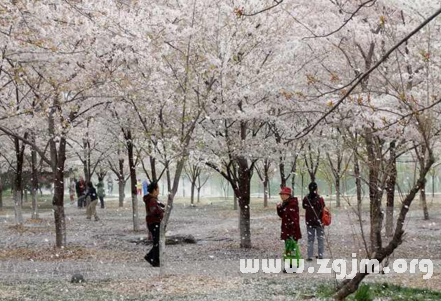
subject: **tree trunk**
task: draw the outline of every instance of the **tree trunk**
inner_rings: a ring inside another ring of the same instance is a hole
[[[38,206],[38,195],[36,190],[32,189],[32,214],[31,218],[34,219],[39,219]]]
[[[388,179],[386,185],[387,196],[386,219],[386,235],[390,238],[393,234],[393,229],[394,207],[394,203],[395,189],[397,177],[396,157],[395,146],[395,142],[390,143],[390,159],[389,163],[390,165],[390,169]]]
[[[150,157],[150,161],[151,169],[152,180],[153,182],[157,182],[158,181],[157,177],[156,168],[156,159],[154,157]]]
[[[283,162],[283,158],[280,158],[279,171],[280,172],[281,186],[280,184],[281,188],[282,188],[286,187],[286,183],[285,168],[285,164]]]
[[[266,160],[264,166],[264,177],[263,181],[264,191],[264,208],[268,207],[268,187],[270,179],[269,178],[269,174],[270,164],[268,160]]]
[[[388,183],[387,198],[386,218],[386,236],[391,237],[392,235],[393,229],[394,209],[394,190],[391,190],[393,186],[388,186],[393,184],[392,183]]]
[[[197,189],[197,202],[199,205],[200,201],[200,195],[201,187],[200,187],[198,188]]]
[[[418,150],[416,150],[418,159],[419,160],[420,170],[419,176],[420,178],[424,175],[425,177],[424,170],[426,169],[425,162],[428,155],[427,152],[427,148],[423,146],[421,148],[421,152],[418,152]],[[420,194],[420,199],[423,210],[424,220],[429,220],[429,214],[426,195],[426,182],[425,182],[423,187],[421,187]],[[415,170],[415,178],[416,176],[416,168]]]
[[[271,199],[272,198],[271,191],[271,182],[269,179],[268,184],[268,198]]]
[[[34,148],[32,148],[31,155],[31,160],[32,178],[31,182],[32,206],[32,219],[37,219],[39,218],[38,207],[38,180],[37,157],[37,153]],[[33,142],[35,143],[35,138],[33,138]]]
[[[359,219],[362,220],[362,188],[361,175],[359,163],[358,159],[357,154],[354,154],[354,171],[356,186],[357,206],[358,211]]]
[[[268,206],[268,179],[265,179],[263,183],[263,187],[264,189],[263,193],[264,203],[264,208],[267,208]]]
[[[20,140],[16,137],[14,140],[15,145],[16,161],[16,165],[14,185],[15,194],[14,195],[14,201],[15,221],[16,225],[23,225],[22,200],[23,202],[23,180],[22,176],[24,159],[25,144],[20,144]],[[27,135],[25,133],[25,138]]]
[[[84,155],[83,168],[85,179],[86,184],[91,181],[90,176],[90,172],[88,162],[88,144],[86,139],[83,140]]]
[[[336,193],[336,205],[337,207],[341,207],[341,195],[340,188],[341,190],[340,179],[338,175],[335,179]]]
[[[414,187],[416,183],[417,171],[418,167],[418,163],[416,162],[415,161],[414,168],[413,181],[413,185]],[[411,186],[411,185],[409,185],[409,192],[410,194]],[[423,166],[420,167],[423,168]]]
[[[159,242],[160,250],[160,264],[161,262],[160,274],[163,275],[165,270],[166,260],[165,246],[166,238],[165,240],[166,234],[166,228],[173,208],[174,198],[178,190],[181,176],[184,167],[186,156],[183,156],[177,163],[174,177],[172,186],[168,186],[172,188],[171,189],[168,194],[167,204],[164,215],[163,219],[160,225],[160,244]],[[184,150],[184,152],[186,155],[189,142],[189,140],[186,140]]]
[[[240,244],[241,248],[251,248],[251,241],[250,220],[250,215],[249,196],[243,195],[240,198],[240,211],[239,215],[240,221],[239,220],[241,242]]]
[[[53,164],[55,168],[53,168],[54,180],[54,187],[53,206],[55,222],[56,242],[56,247],[61,248],[66,246],[66,228],[64,206],[64,168],[66,157],[66,141],[64,137],[61,137],[60,140],[59,150],[56,159],[57,163]],[[51,152],[55,150],[55,141],[53,144]],[[51,156],[53,161],[56,156]]]
[[[250,219],[250,204],[251,196],[250,198],[251,188],[251,171],[248,165],[247,159],[243,157],[238,158],[239,173],[238,190],[236,188],[235,194],[237,194],[240,211],[240,222],[239,220],[240,228],[240,242],[241,248],[251,248],[251,242]]]
[[[3,210],[3,177],[1,173],[1,169],[0,171],[0,211]]]
[[[429,216],[428,206],[427,204],[426,191],[425,193],[426,184],[424,184],[420,191],[420,197],[422,208],[423,208],[424,220],[428,220],[430,219]]]
[[[191,205],[194,205],[194,200],[195,188],[195,184],[193,181],[191,184]]]
[[[233,197],[233,208],[234,210],[238,210],[238,203],[236,194],[234,192]]]
[[[371,133],[367,133],[365,139],[367,151],[368,158],[369,172],[369,186],[370,208],[370,230],[371,252],[376,252],[380,249],[382,244],[381,231],[382,223],[381,200],[381,196],[379,184],[379,179],[380,165],[382,158],[378,156],[379,151],[376,149],[380,146],[377,146],[374,141],[374,138]]]
[[[297,167],[298,155],[295,155],[294,159],[292,163],[291,176],[291,183],[293,195],[295,195],[295,183],[296,179]]]
[[[84,173],[86,184],[91,181],[91,176],[92,178],[91,171],[92,173],[91,160],[91,146],[89,136],[89,132],[91,120],[89,117],[86,122],[86,129],[85,138],[83,138],[84,158],[83,165],[84,163]]]
[[[133,218],[133,227],[134,231],[140,231],[139,220],[138,206],[137,189],[137,181],[136,168],[134,158],[134,149],[131,130],[127,130],[126,135],[126,141],[128,153],[128,160],[130,173],[131,185],[131,196],[132,200]]]
[[[125,189],[126,183],[124,171],[124,159],[120,158],[118,163],[119,167],[118,175],[118,184],[119,202],[119,206],[121,209],[124,205],[125,195]],[[119,155],[119,150],[118,153]]]
[[[119,201],[119,206],[121,209],[124,205],[125,195],[125,189],[126,183],[125,179],[119,179],[118,182]]]
[[[55,190],[53,201],[53,206],[55,222],[56,242],[56,247],[61,248],[66,246],[66,226],[65,222],[64,199],[64,188],[59,187],[62,185],[57,184]],[[55,181],[64,181],[61,179],[57,176]]]
[[[167,188],[168,194],[170,193],[172,188],[171,185],[172,185],[171,182],[171,176],[168,163],[167,162],[166,174]]]
[[[291,179],[291,186],[293,194],[294,196],[295,194],[295,183],[296,177],[295,173],[293,173]]]

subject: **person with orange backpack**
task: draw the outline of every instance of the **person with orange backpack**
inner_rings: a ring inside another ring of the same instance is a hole
[[[305,219],[307,228],[308,238],[307,256],[307,261],[311,261],[314,253],[314,249],[315,237],[317,237],[318,245],[318,259],[323,259],[324,255],[324,242],[325,238],[324,225],[322,218],[329,213],[326,208],[324,200],[318,193],[318,187],[317,183],[313,182],[309,184],[309,194],[304,198],[302,202],[302,206],[306,211],[305,215]]]

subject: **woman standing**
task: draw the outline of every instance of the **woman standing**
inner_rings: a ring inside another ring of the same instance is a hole
[[[163,207],[158,201],[159,187],[157,182],[152,182],[148,187],[148,194],[143,198],[146,208],[146,220],[148,229],[152,235],[153,241],[153,246],[149,253],[143,258],[148,262],[154,267],[160,267],[159,249],[160,229],[160,224],[163,218],[163,214],[164,212]]]
[[[303,207],[306,211],[305,217],[308,235],[308,256],[307,261],[312,261],[314,250],[315,237],[317,237],[318,243],[318,254],[317,258],[323,259],[324,253],[324,240],[325,236],[324,229],[321,218],[325,207],[325,203],[322,197],[318,193],[318,188],[317,183],[313,182],[309,184],[309,194],[304,198],[302,203]]]
[[[292,196],[291,188],[287,187],[283,187],[279,194],[282,200],[282,203],[277,205],[277,212],[278,216],[282,218],[281,231],[281,239],[285,241],[285,251],[290,247],[289,240],[293,240],[297,243],[302,237],[300,227],[299,208],[298,199]],[[298,246],[295,247],[298,248]]]

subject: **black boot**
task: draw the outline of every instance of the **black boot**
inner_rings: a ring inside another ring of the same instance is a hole
[[[154,267],[158,267],[160,266],[159,262],[154,261],[153,259],[149,257],[149,254],[146,254],[144,257],[144,259]]]

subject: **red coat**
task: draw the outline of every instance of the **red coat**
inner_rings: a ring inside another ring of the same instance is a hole
[[[298,199],[294,197],[290,197],[285,203],[277,205],[277,214],[282,218],[281,233],[281,239],[286,240],[291,237],[295,240],[298,240],[302,238],[299,221],[300,219],[299,214],[299,210]]]
[[[144,195],[143,200],[146,206],[146,210],[147,214],[146,219],[147,225],[161,223],[163,216],[163,208],[159,205],[158,200],[157,198],[149,194],[145,196]]]

